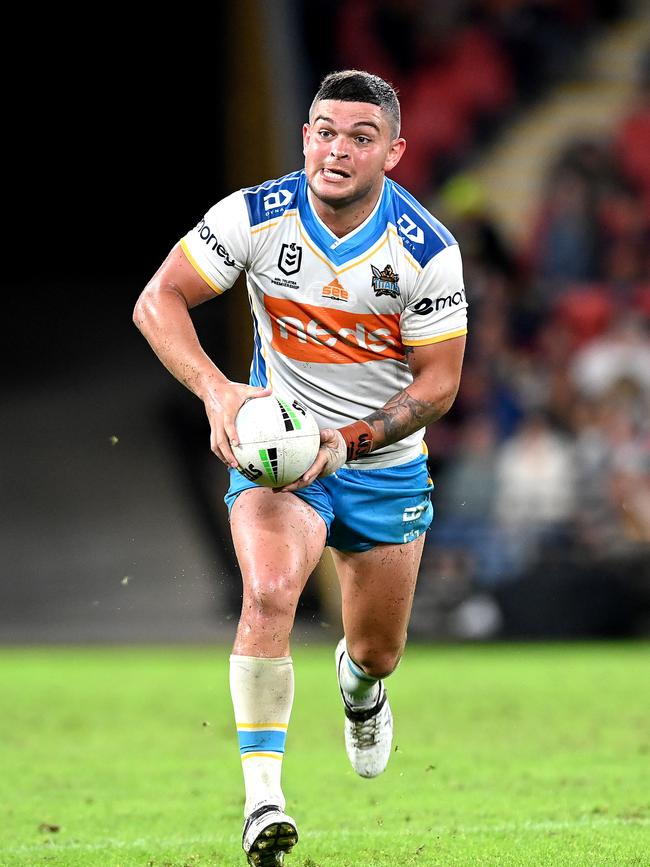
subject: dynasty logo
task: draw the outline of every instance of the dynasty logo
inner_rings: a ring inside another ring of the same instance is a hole
[[[292,192],[287,189],[281,189],[278,191],[267,194],[263,199],[264,207],[266,212],[285,207],[291,202],[292,196]]]
[[[394,272],[390,264],[389,264],[381,271],[373,265],[371,265],[372,273],[372,287],[377,297],[387,295],[394,298],[400,296],[400,290],[398,285],[399,275]]]

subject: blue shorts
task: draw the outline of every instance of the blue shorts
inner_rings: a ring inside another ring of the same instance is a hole
[[[402,544],[412,541],[426,531],[433,518],[431,495],[433,485],[428,473],[426,457],[423,455],[407,463],[390,468],[361,470],[342,469],[330,476],[318,479],[307,487],[293,493],[309,504],[323,518],[328,530],[327,545],[346,552],[366,551],[379,544]],[[238,495],[243,491],[258,486],[231,468],[229,489],[224,499],[230,511]]]

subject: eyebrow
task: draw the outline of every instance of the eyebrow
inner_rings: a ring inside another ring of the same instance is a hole
[[[374,129],[380,133],[381,131],[378,124],[373,121],[369,120],[355,122],[352,126],[353,129],[359,127],[368,126]],[[322,115],[317,115],[319,116],[315,117],[313,123],[315,123],[320,120],[335,126],[333,119]]]

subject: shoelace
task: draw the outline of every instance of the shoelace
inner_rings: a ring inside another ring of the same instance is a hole
[[[363,722],[353,722],[353,728],[354,740],[359,748],[368,748],[374,746],[377,740],[379,716],[379,714]]]

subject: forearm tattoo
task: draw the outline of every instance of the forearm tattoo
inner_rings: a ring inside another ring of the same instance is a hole
[[[417,400],[405,390],[395,395],[380,409],[365,417],[365,420],[374,432],[374,449],[381,445],[387,445],[398,441],[418,430],[440,417],[445,411],[434,403],[427,403]]]

